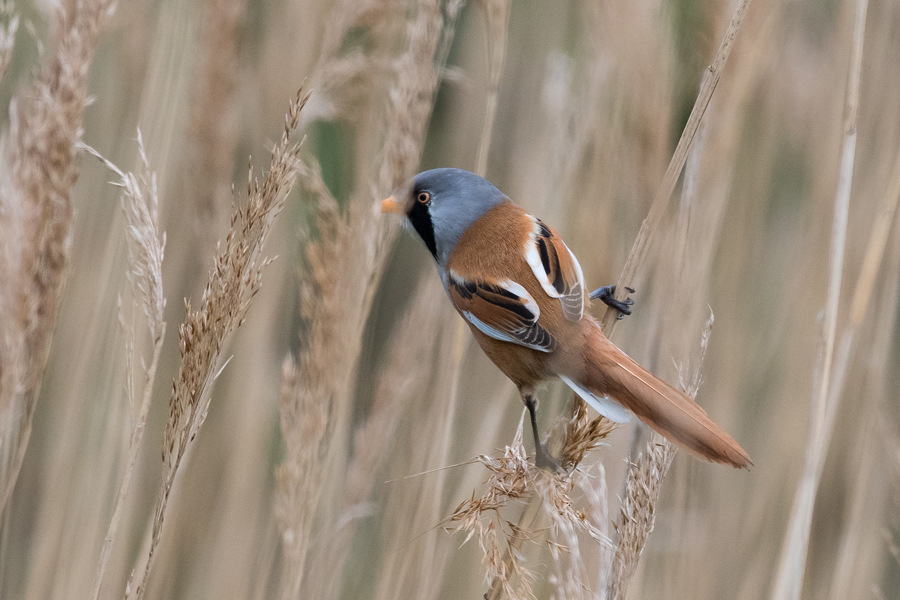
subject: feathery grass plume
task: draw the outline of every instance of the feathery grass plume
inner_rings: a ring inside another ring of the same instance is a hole
[[[530,504],[537,498],[537,504],[549,519],[551,538],[548,543],[557,581],[567,579],[566,590],[580,589],[579,596],[587,587],[587,574],[581,559],[577,532],[586,532],[595,540],[608,546],[609,542],[604,532],[605,518],[588,518],[583,510],[576,509],[571,493],[578,488],[588,500],[588,513],[594,517],[606,515],[606,500],[597,495],[601,487],[605,490],[605,477],[599,476],[600,487],[593,489],[592,478],[576,468],[569,477],[557,477],[537,468],[530,462],[522,441],[524,411],[515,436],[499,456],[480,455],[474,460],[485,466],[490,474],[480,495],[473,493],[471,498],[462,502],[441,524],[451,532],[466,532],[465,542],[475,538],[481,551],[486,583],[511,599],[531,598],[535,574],[527,564],[520,550],[524,541],[537,540],[537,533],[521,528],[502,517],[501,510],[512,504]],[[577,466],[587,449],[596,447],[613,429],[605,419],[587,420],[585,411],[577,411],[576,417],[565,424],[568,430],[574,430],[576,441],[567,446],[562,460],[564,465]]]
[[[0,309],[3,332],[0,336],[0,428],[3,462],[0,466],[0,510],[2,514],[14,488],[30,437],[33,418],[68,266],[73,208],[70,193],[78,178],[76,147],[82,136],[82,119],[87,100],[87,75],[101,30],[115,6],[112,0],[88,0],[63,6],[54,14],[57,22],[53,28],[55,48],[31,87],[17,94],[10,108],[10,136],[5,146],[4,156],[11,184],[4,187],[0,205],[0,234],[6,246],[0,270]]]
[[[278,468],[276,500],[278,524],[286,554],[283,594],[285,598],[296,596],[300,591],[304,575],[308,542],[302,535],[315,507],[296,504],[299,497],[314,501],[303,488],[307,477],[318,477],[304,472],[310,450],[302,432],[305,425],[296,419],[313,402],[320,414],[329,415],[329,426],[346,430],[352,387],[352,377],[361,348],[364,325],[395,229],[384,225],[373,201],[387,195],[413,175],[420,156],[438,79],[434,58],[441,36],[442,18],[439,1],[421,0],[416,5],[415,17],[407,25],[407,47],[396,63],[397,80],[391,88],[385,126],[381,162],[374,187],[376,198],[371,197],[372,189],[367,189],[354,198],[346,215],[340,215],[337,205],[317,175],[311,180],[318,191],[318,239],[306,246],[310,272],[303,274],[302,315],[308,325],[303,348],[298,359],[300,377],[293,377],[286,383],[281,406],[282,428],[286,444],[285,458]],[[330,428],[314,443],[316,455],[325,456],[324,465],[316,464],[315,469],[337,468]]]
[[[134,308],[130,321],[120,311],[120,319],[126,336],[126,388],[132,413],[132,420],[127,459],[110,522],[102,547],[92,597],[98,598],[121,520],[139,452],[152,398],[153,386],[166,329],[163,314],[166,302],[163,292],[162,267],[165,245],[165,233],[159,232],[157,174],[150,169],[141,133],[138,128],[137,143],[141,161],[141,170],[139,174],[123,171],[90,147],[83,146],[120,178],[116,185],[122,188],[120,206],[125,218],[125,229],[128,259],[127,279],[130,284],[134,305],[141,305],[152,346],[149,367],[143,357],[140,361],[144,368],[141,399],[139,404],[133,378],[134,350]]]
[[[156,548],[159,542],[168,502],[175,478],[188,447],[205,421],[210,405],[211,388],[220,368],[221,354],[229,335],[242,324],[252,299],[260,289],[263,270],[269,261],[261,256],[264,243],[273,223],[294,185],[299,166],[300,143],[293,143],[290,138],[298,126],[301,111],[308,97],[301,86],[290,105],[281,138],[272,150],[270,167],[261,186],[253,177],[252,164],[249,173],[247,206],[235,208],[224,247],[220,246],[199,309],[195,310],[186,302],[186,320],[179,328],[180,365],[170,398],[170,412],[165,430],[162,457],[166,469],[158,495],[150,545],[143,574],[135,597],[140,600],[145,592]]]
[[[616,527],[618,536],[607,588],[607,597],[613,600],[624,600],[644,547],[655,525],[656,512],[663,481],[678,449],[665,439],[653,433],[644,453],[639,454],[636,461],[629,465],[625,485],[625,494],[620,509],[620,517]],[[679,382],[682,390],[690,399],[695,399],[702,382],[702,368],[712,331],[715,316],[711,313],[703,329],[696,369],[692,371],[689,381],[685,377],[686,368],[679,368]]]
[[[583,460],[586,454],[602,445],[604,439],[608,437],[619,425],[600,415],[592,419],[588,415],[586,403],[578,397],[572,397],[574,405],[570,417],[562,422],[565,428],[564,435],[564,444],[559,460],[562,466],[570,471],[576,468]]]
[[[533,598],[532,587],[535,575],[523,562],[517,549],[531,533],[519,529],[502,518],[500,510],[508,505],[510,501],[529,499],[535,494],[537,477],[543,476],[529,461],[523,442],[524,411],[511,444],[505,446],[500,456],[481,455],[475,458],[490,472],[480,496],[476,496],[474,490],[471,498],[462,502],[444,521],[444,527],[453,532],[465,532],[464,544],[475,537],[481,552],[486,582],[499,582],[502,590],[510,598]],[[513,560],[504,560],[508,554]],[[510,527],[508,533],[504,526]]]
[[[546,499],[543,506],[550,523],[547,542],[551,559],[548,582],[553,588],[552,598],[569,600],[573,599],[594,600],[596,585],[592,580],[600,574],[599,582],[603,583],[603,559],[612,546],[607,534],[608,514],[607,488],[605,478],[605,471],[600,461],[587,469],[574,471],[565,486],[559,484],[565,480],[545,478],[539,481],[539,485],[551,484],[548,491],[543,494]],[[599,564],[588,566],[581,550],[580,532],[587,533],[592,541],[600,546]],[[576,494],[582,499],[582,508],[574,509]]]
[[[216,238],[221,221],[220,216],[231,201],[231,179],[234,153],[238,131],[234,106],[234,95],[238,66],[238,41],[246,10],[246,0],[206,0],[202,3],[202,13],[200,37],[202,59],[199,64],[199,73],[194,81],[190,112],[190,133],[193,149],[189,157],[193,164],[189,171],[191,195],[194,199],[195,230],[200,239],[197,246],[204,256]]]
[[[15,37],[19,23],[19,18],[14,9],[13,3],[9,0],[4,0],[0,5],[0,20],[4,21],[0,26],[0,81],[2,81],[3,76],[12,56],[15,41]]]
[[[676,450],[672,444],[654,433],[653,438],[648,444],[646,452],[639,455],[636,462],[629,465],[625,488],[625,495],[620,510],[620,518],[617,528],[618,538],[609,580],[607,597],[613,600],[624,600],[645,544],[654,527],[656,515],[655,511],[661,489],[662,482],[670,466]]]

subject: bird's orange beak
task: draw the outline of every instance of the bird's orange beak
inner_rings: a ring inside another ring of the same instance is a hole
[[[393,196],[381,201],[381,212],[384,213],[405,214],[405,212],[402,205],[395,200]]]

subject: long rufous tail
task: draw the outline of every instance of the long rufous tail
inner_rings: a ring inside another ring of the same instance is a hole
[[[743,448],[723,429],[710,419],[706,413],[698,404],[670,385],[650,373],[610,342],[600,330],[599,326],[594,323],[586,339],[584,373],[581,384],[597,396],[608,396],[628,408],[642,421],[672,442],[709,461],[730,465],[736,468],[748,468],[752,463]]]

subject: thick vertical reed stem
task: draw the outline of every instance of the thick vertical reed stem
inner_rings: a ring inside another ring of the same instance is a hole
[[[843,129],[843,139],[839,180],[835,200],[823,334],[815,370],[817,378],[813,395],[810,433],[803,472],[796,494],[783,544],[779,566],[772,592],[772,600],[797,600],[802,590],[815,498],[827,450],[829,435],[829,387],[832,382],[832,367],[836,335],[838,307],[839,303],[857,134],[856,127],[863,48],[868,0],[856,0],[856,7],[848,84],[846,94]]]

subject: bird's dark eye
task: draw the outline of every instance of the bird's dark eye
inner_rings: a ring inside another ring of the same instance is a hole
[[[417,194],[417,201],[422,204],[428,204],[431,200],[431,196],[429,192],[422,191]]]

